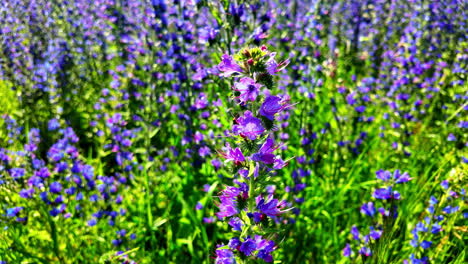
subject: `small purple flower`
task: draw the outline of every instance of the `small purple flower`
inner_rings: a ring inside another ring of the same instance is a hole
[[[265,131],[264,126],[263,128],[262,123],[258,118],[254,117],[250,111],[245,111],[243,116],[239,117],[237,120],[238,124],[233,126],[233,130],[234,134],[240,134],[241,136],[249,138],[250,140],[254,140]]]
[[[405,172],[402,174],[400,174],[400,170],[396,169],[393,174],[393,178],[395,179],[395,183],[403,183],[407,182],[411,180],[410,175],[406,172]]]
[[[343,256],[347,257],[351,256],[352,252],[351,247],[349,243],[348,242],[343,250]]]
[[[246,77],[242,77],[240,81],[234,84],[234,90],[240,92],[239,98],[241,103],[245,103],[248,101],[255,101],[259,93],[260,87],[261,89],[261,84],[256,83],[253,79]]]
[[[259,150],[259,152],[252,155],[251,159],[254,161],[262,162],[266,164],[273,164],[275,161],[275,155],[271,153],[279,147],[274,147],[274,141],[273,139],[269,137],[261,147]]]
[[[95,226],[97,223],[97,219],[95,218],[93,218],[91,219],[87,222],[88,227],[89,226]]]
[[[239,238],[235,237],[233,238],[231,238],[228,244],[229,247],[234,250],[235,249],[237,249],[241,244],[241,240],[240,242]]]
[[[442,230],[442,228],[440,224],[436,223],[432,225],[431,232],[432,234],[436,234],[441,232]]]
[[[242,226],[244,225],[241,219],[237,217],[232,217],[234,218],[231,218],[228,224],[233,228],[233,230],[241,232],[242,230]]]
[[[243,162],[245,162],[245,158],[240,148],[238,148],[232,149],[228,144],[225,148],[225,152],[220,153],[222,154],[222,155],[226,160],[227,161],[232,161],[237,165],[238,165]]]
[[[422,244],[420,244],[423,249],[428,249],[432,244],[432,242],[430,241],[425,240],[420,243]]]
[[[369,234],[369,235],[372,239],[377,240],[381,237],[382,233],[382,231],[378,230],[371,230]]]
[[[198,152],[199,152],[200,157],[205,157],[210,155],[211,153],[211,151],[209,147],[208,146],[204,146],[200,148]]]
[[[242,69],[234,60],[231,55],[225,54],[222,56],[222,60],[218,66],[218,68],[222,73],[221,72],[220,76],[227,77],[231,76],[232,74],[241,73],[242,73]]]
[[[371,248],[365,247],[361,247],[359,250],[359,254],[363,255],[368,257],[372,255],[372,253],[370,249]]]
[[[441,182],[441,186],[445,189],[447,190],[449,187],[449,182],[446,180],[445,180]]]
[[[49,120],[48,125],[48,130],[51,131],[58,130],[56,129],[60,128],[60,124],[58,120],[58,119],[53,118],[55,119],[53,119]]]
[[[211,159],[211,163],[217,172],[217,170],[220,170],[218,169],[222,166],[222,162],[221,161],[217,159],[213,159],[212,161]]]
[[[286,60],[279,63],[278,64],[274,58],[276,54],[276,52],[273,52],[269,54],[270,57],[266,63],[267,68],[267,72],[272,75],[276,75],[276,73],[282,70],[289,64],[289,60]]]
[[[273,217],[277,216],[286,212],[281,210],[282,209],[286,206],[286,202],[284,201],[279,202],[278,200],[273,198],[273,195],[270,194],[266,200],[260,196],[259,195],[256,199],[257,209],[258,209],[263,213],[268,216]]]
[[[221,196],[218,198],[222,201],[221,202],[218,206],[220,211],[215,214],[220,218],[233,216],[239,212],[239,210],[237,207],[237,197],[240,193],[241,192],[238,188],[230,186],[227,186],[223,191]]]
[[[124,229],[123,229],[116,231],[116,234],[119,236],[124,237],[127,233],[128,232]]]
[[[375,208],[373,203],[371,202],[367,202],[369,203],[365,203],[361,206],[361,210],[360,208],[361,213],[365,214],[369,216],[373,217],[375,213]]]
[[[36,170],[35,175],[41,178],[48,178],[50,175],[50,173],[47,167],[44,167],[40,168],[37,172]]]
[[[200,210],[203,209],[203,206],[201,202],[197,202],[196,206],[195,207],[196,210]]]
[[[388,217],[390,214],[390,212],[384,208],[383,207],[379,207],[381,208],[378,208],[378,212],[383,216],[384,216]]]
[[[266,262],[272,262],[273,258],[271,254],[276,248],[274,241],[270,240],[266,240],[261,237],[262,236],[256,235],[255,236],[255,242],[257,246],[258,254],[257,252],[257,257],[262,259]]]
[[[351,229],[351,233],[353,237],[354,240],[359,241],[360,239],[360,234],[358,229],[354,224]]]
[[[50,185],[50,192],[52,193],[56,193],[56,194],[61,192],[62,188],[62,185],[58,182],[52,182]]]
[[[278,155],[275,157],[274,164],[273,168],[278,170],[283,168],[288,165],[288,162],[287,162],[283,160],[282,160],[281,156]]]
[[[15,217],[17,216],[19,212],[23,210],[23,207],[15,207],[11,208],[8,208],[6,211],[6,216],[9,217]]]
[[[10,174],[13,179],[18,179],[24,176],[26,171],[24,170],[26,169],[20,168],[14,168],[10,169]]]
[[[236,262],[234,255],[234,253],[229,249],[220,249],[225,246],[221,245],[216,249],[216,256],[215,263],[218,264],[235,264]]]
[[[250,238],[248,238],[240,245],[239,250],[239,251],[243,253],[247,256],[249,256],[253,253],[252,252],[256,250],[257,246],[254,240]]]
[[[392,188],[390,187],[386,187],[388,188],[380,188],[375,190],[373,194],[373,197],[377,199],[387,200],[388,199],[392,198]]]
[[[390,180],[391,176],[392,176],[391,172],[382,170],[378,170],[376,173],[376,177],[381,180],[385,182],[388,182],[386,181]]]
[[[274,120],[274,115],[292,106],[286,102],[281,98],[277,96],[268,96],[265,100],[260,108],[259,113],[261,115],[272,121]]]
[[[455,136],[451,133],[450,133],[447,138],[447,141],[456,141],[457,140]]]
[[[22,189],[19,193],[20,197],[25,198],[32,198],[32,197],[34,193],[34,188],[29,188],[31,189]]]
[[[215,222],[217,220],[213,217],[204,217],[203,220],[204,223],[210,224]]]

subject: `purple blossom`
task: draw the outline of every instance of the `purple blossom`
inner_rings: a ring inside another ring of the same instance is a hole
[[[456,141],[457,140],[455,136],[451,133],[450,133],[447,138],[447,141]]]
[[[274,120],[274,115],[292,106],[286,102],[281,98],[277,96],[268,96],[263,103],[260,108],[259,113],[261,115],[272,121]]]
[[[241,192],[238,188],[230,186],[227,186],[222,192],[221,196],[219,196],[219,198],[221,202],[218,206],[220,211],[215,214],[220,218],[233,216],[239,212],[239,210],[237,207],[237,197]]]
[[[29,188],[31,189],[22,189],[19,193],[20,197],[25,198],[32,198],[32,197],[34,193],[34,188]]]
[[[241,136],[249,138],[250,140],[254,140],[265,131],[265,130],[259,118],[254,117],[250,111],[245,111],[243,116],[239,117],[237,120],[238,124],[233,126],[233,130],[234,134],[240,134]]]
[[[379,170],[376,173],[376,177],[381,180],[385,182],[386,182],[390,179],[392,175],[389,171]]]
[[[12,217],[16,217],[20,211],[21,211],[25,208],[23,207],[14,207],[12,208],[7,208],[6,212],[6,216],[11,218]]]
[[[361,214],[362,213],[372,217],[375,215],[375,208],[373,203],[371,202],[367,202],[369,203],[364,203],[361,207],[360,212],[361,210]]]
[[[223,245],[220,245],[216,250],[216,256],[215,263],[218,264],[235,264],[236,262],[233,252],[229,249],[222,249]]]
[[[240,81],[234,84],[234,90],[240,92],[239,98],[241,103],[245,103],[248,101],[255,101],[259,93],[260,87],[261,89],[261,84],[256,83],[254,80],[248,77],[244,77],[240,79]]]
[[[353,237],[354,240],[359,241],[360,239],[360,234],[358,229],[354,224],[351,229],[351,233]]]
[[[285,211],[280,210],[282,209],[286,206],[286,202],[284,201],[279,202],[278,200],[273,198],[273,195],[270,194],[266,201],[263,197],[259,196],[256,199],[257,209],[258,209],[263,213],[268,216],[273,217],[277,216],[285,212]]]
[[[431,229],[431,233],[434,234],[440,233],[442,230],[442,228],[440,224],[436,223],[432,225]]]
[[[445,189],[447,190],[449,187],[449,182],[446,180],[445,180],[441,182],[441,186]]]
[[[381,237],[382,233],[382,231],[378,230],[371,230],[369,234],[369,235],[372,239],[377,240]]]
[[[58,182],[52,182],[50,185],[50,192],[53,193],[60,193],[62,189],[62,185]]]
[[[274,164],[273,168],[278,170],[283,168],[284,167],[288,165],[288,162],[286,162],[281,158],[282,157],[278,155],[275,157]]]
[[[235,237],[233,238],[231,238],[228,244],[229,247],[234,250],[234,249],[238,249],[238,248],[241,244],[242,242],[238,239],[240,238]]]
[[[289,60],[286,60],[282,62],[278,63],[276,61],[274,58],[276,54],[276,52],[271,52],[269,55],[270,57],[266,63],[267,71],[269,74],[274,75],[285,68],[289,63]]]
[[[371,248],[365,247],[361,247],[359,250],[359,254],[363,255],[368,257],[372,255],[372,253],[370,249]]]
[[[225,53],[222,57],[222,60],[218,66],[218,69],[222,72],[224,72],[220,74],[220,76],[227,77],[231,76],[232,74],[241,73],[243,72],[242,68],[238,65],[230,55],[226,54]]]
[[[243,162],[245,162],[245,158],[240,148],[236,147],[238,148],[232,149],[228,144],[225,148],[225,152],[223,152],[221,153],[226,160],[227,161],[232,161],[237,165],[238,165]]]
[[[14,168],[10,169],[10,174],[13,179],[18,179],[24,176],[26,171],[24,170],[26,169],[20,168]]]
[[[244,225],[241,219],[237,217],[234,217],[229,220],[229,224],[233,229],[233,230],[241,232],[242,230],[242,226]]]
[[[423,249],[428,249],[432,244],[432,242],[430,241],[425,240],[420,243],[422,244],[420,244]]]
[[[347,257],[351,256],[352,252],[353,253],[351,249],[351,247],[349,243],[348,242],[343,250],[343,256]]]
[[[392,188],[390,187],[386,187],[388,188],[380,188],[375,190],[373,194],[373,197],[377,199],[388,200],[386,199],[391,199],[393,197]]]
[[[248,238],[240,245],[239,250],[239,251],[243,253],[247,256],[249,256],[253,253],[252,252],[256,250],[257,246],[254,240],[250,238]]]
[[[255,242],[257,246],[258,254],[257,252],[257,257],[262,259],[266,262],[272,262],[273,258],[271,254],[276,248],[274,241],[270,240],[266,240],[261,237],[262,236],[256,235],[255,236]]]
[[[279,147],[274,147],[274,140],[270,137],[268,137],[257,153],[253,154],[251,158],[254,161],[262,162],[266,164],[273,164],[275,161],[275,155],[271,153]]]
[[[393,174],[393,178],[395,179],[395,183],[404,183],[410,181],[411,179],[408,173],[406,172],[405,171],[402,175],[400,172],[400,170],[396,169]]]

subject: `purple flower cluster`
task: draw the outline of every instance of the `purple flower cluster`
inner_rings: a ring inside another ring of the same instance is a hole
[[[364,234],[361,233],[356,225],[353,225],[351,229],[352,243],[348,243],[343,250],[343,256],[353,258],[355,258],[360,255],[364,259],[372,257],[373,252],[373,248],[376,248],[380,238],[388,233],[391,233],[395,220],[398,215],[396,201],[401,199],[401,194],[395,190],[396,184],[406,183],[412,179],[407,172],[401,173],[398,169],[391,173],[390,171],[382,170],[378,170],[376,173],[376,178],[384,183],[386,186],[374,190],[372,196],[375,200],[375,202],[370,201],[363,204],[360,209],[360,212],[364,215],[371,216],[373,223],[369,228],[369,231]],[[352,249],[356,247],[357,255]]]
[[[455,231],[456,226],[463,225],[463,223],[468,217],[468,213],[463,211],[464,206],[466,206],[467,197],[465,188],[455,188],[458,185],[450,186],[449,181],[445,180],[441,182],[442,191],[438,200],[435,196],[431,196],[428,202],[428,206],[424,212],[425,216],[422,221],[418,221],[415,226],[411,229],[412,240],[408,243],[414,248],[413,253],[409,256],[409,260],[404,261],[405,264],[427,264],[437,261],[437,255],[430,254],[431,249],[438,247],[439,244],[443,243],[443,236]]]
[[[9,218],[14,219],[18,222],[27,222],[30,212],[38,212],[42,217],[47,225],[49,217],[60,217],[64,219],[74,218],[79,219],[91,226],[97,225],[101,219],[107,219],[108,226],[116,226],[117,217],[125,215],[126,211],[122,206],[123,196],[118,192],[127,181],[127,177],[117,173],[113,176],[104,176],[96,175],[94,167],[84,162],[77,147],[79,140],[72,128],[68,127],[63,129],[52,119],[49,123],[49,133],[61,136],[48,149],[46,153],[47,160],[42,159],[39,152],[39,146],[41,142],[40,131],[34,128],[29,131],[28,142],[21,151],[1,151],[0,167],[5,168],[10,177],[0,184],[7,184],[13,188],[18,189],[18,206],[5,208],[5,215]],[[126,229],[120,229],[112,243],[117,247],[125,241],[134,239],[135,234],[127,234]],[[121,134],[114,134],[117,136],[127,133],[123,130]],[[118,142],[124,141],[126,137],[122,137]],[[90,215],[89,209],[95,211]],[[43,215],[45,211],[49,216]]]
[[[275,117],[290,107],[287,96],[272,95],[268,90],[262,92],[261,88],[272,89],[274,75],[286,66],[287,62],[277,63],[274,59],[275,54],[268,51],[266,47],[244,49],[234,58],[228,55],[223,55],[222,60],[218,67],[224,77],[235,75],[241,77],[233,86],[233,93],[239,95],[234,97],[241,105],[249,108],[236,118],[230,135],[236,140],[233,148],[228,142],[221,153],[226,162],[230,162],[235,172],[234,179],[235,186],[226,186],[219,196],[219,212],[215,214],[221,219],[226,219],[232,229],[237,235],[230,240],[227,246],[219,246],[216,251],[216,263],[236,263],[236,255],[242,258],[257,258],[269,263],[273,261],[272,253],[277,247],[273,240],[276,234],[268,231],[268,227],[272,227],[290,209],[288,202],[277,200],[272,192],[266,192],[267,188],[266,183],[277,171],[287,165],[286,161],[274,153],[280,146],[275,144],[274,135],[270,132],[274,127]],[[258,102],[260,97],[264,98],[263,102]]]

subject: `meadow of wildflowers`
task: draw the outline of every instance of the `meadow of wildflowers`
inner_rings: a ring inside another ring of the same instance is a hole
[[[176,0],[1,0],[0,4],[0,264],[25,263],[208,263],[226,264],[269,263],[468,263],[468,210],[466,192],[468,185],[468,2],[461,0],[420,1],[386,0],[359,1],[299,0],[234,1]]]

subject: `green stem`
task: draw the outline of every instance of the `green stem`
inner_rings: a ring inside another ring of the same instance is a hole
[[[54,253],[60,263],[65,263],[63,259],[60,255],[59,244],[58,245],[57,229],[55,223],[50,215],[46,210],[45,214],[46,213],[48,217],[48,221],[50,228],[50,232],[53,243],[53,247]]]

